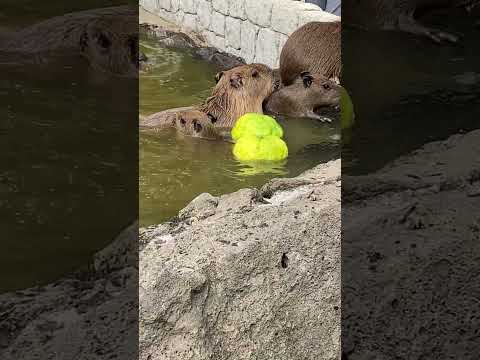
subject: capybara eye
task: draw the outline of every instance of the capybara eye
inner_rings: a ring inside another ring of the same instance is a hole
[[[252,76],[253,78],[257,78],[259,77],[259,73],[255,68],[252,72]]]
[[[217,122],[217,118],[211,114],[209,112],[207,115],[210,120],[212,124]]]
[[[180,118],[180,122],[183,126],[184,124],[185,126],[186,122],[184,118]]]
[[[196,132],[200,132],[202,129],[202,125],[198,123],[196,119],[194,120],[193,121],[193,127]]]
[[[97,40],[98,44],[103,48],[107,48],[111,46],[111,42],[108,38],[107,36],[106,36],[102,33],[100,33]]]
[[[330,90],[331,88],[330,84],[326,83],[325,83],[321,86],[326,90]]]
[[[217,73],[215,77],[216,82],[218,83],[223,75],[224,75],[224,74],[223,70],[222,72]]]

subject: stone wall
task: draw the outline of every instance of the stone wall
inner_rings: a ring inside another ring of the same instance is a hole
[[[248,63],[257,62],[266,64],[272,67],[278,67],[280,51],[289,35],[300,26],[311,21],[338,21],[340,17],[321,10],[319,6],[306,3],[300,0],[140,0],[140,5],[143,9],[184,28],[202,35],[208,44],[218,49],[243,58]]]

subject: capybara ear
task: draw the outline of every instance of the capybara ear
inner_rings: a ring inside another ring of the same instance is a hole
[[[222,72],[217,73],[215,76],[216,83],[218,83],[223,75],[224,75],[224,74],[223,70]]]
[[[305,71],[301,73],[301,78],[302,76],[304,86],[305,88],[309,88],[312,84],[313,80],[313,78],[310,73],[311,72]]]
[[[230,82],[231,86],[237,89],[241,87],[243,85],[243,81],[241,76],[237,74],[238,75],[234,75],[230,78]]]
[[[252,76],[253,78],[257,78],[259,77],[259,73],[257,69],[253,69],[252,72]]]

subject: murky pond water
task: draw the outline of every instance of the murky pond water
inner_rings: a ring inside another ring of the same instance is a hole
[[[179,135],[172,131],[152,132],[143,130],[140,135],[140,224],[145,225],[162,222],[172,217],[198,194],[208,192],[214,195],[229,193],[244,187],[259,187],[273,177],[295,176],[319,163],[340,157],[340,135],[338,123],[328,124],[306,119],[279,119],[279,120],[285,131],[285,139],[289,148],[289,157],[287,161],[273,165],[253,166],[242,164],[235,160],[232,154],[232,144],[228,143],[190,138]],[[140,113],[146,115],[170,108],[199,104],[209,95],[214,84],[215,69],[201,60],[196,60],[187,52],[169,50],[156,46],[153,41],[143,40],[142,49],[152,60],[152,68],[140,77]]]
[[[137,80],[107,77],[91,70],[85,61],[76,57],[50,57],[45,63],[30,66],[0,63],[0,96],[2,103],[0,110],[0,223],[2,227],[0,257],[0,292],[27,287],[52,281],[90,262],[93,254],[111,242],[119,232],[137,218],[138,197],[137,193],[138,165],[137,111],[138,99]],[[41,14],[35,13],[35,4],[30,1],[19,1],[18,6],[24,5],[29,18],[15,18],[13,3],[0,10],[9,17],[9,25],[22,27],[42,18],[59,14],[64,10],[60,3]]]
[[[480,128],[480,48],[478,44],[480,28],[474,26],[475,18],[452,12],[448,14],[435,14],[424,20],[438,27],[463,35],[461,41],[455,45],[444,44],[438,45],[429,40],[402,33],[382,32],[365,32],[342,29],[344,84],[351,93],[356,112],[356,122],[351,141],[342,148],[342,174],[361,174],[377,170],[393,159],[410,152],[428,142],[445,139],[455,133]]]

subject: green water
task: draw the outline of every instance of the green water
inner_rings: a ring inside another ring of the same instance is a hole
[[[337,122],[332,125],[304,119],[278,119],[285,131],[285,139],[289,148],[289,159],[283,163],[267,166],[253,167],[239,163],[232,155],[232,144],[185,137],[173,131],[152,132],[143,130],[140,134],[140,222],[143,226],[161,222],[171,218],[182,208],[196,196],[204,192],[219,195],[232,192],[245,187],[259,187],[273,177],[295,176],[319,163],[340,157],[340,132]],[[205,62],[193,59],[189,53],[164,49],[157,46],[151,41],[143,40],[142,49],[152,60],[152,68],[140,77],[140,113],[144,115],[175,107],[188,106],[200,103],[209,95],[214,84],[215,69]]]
[[[91,70],[85,61],[77,57],[59,57],[50,57],[48,62],[32,66],[16,65],[12,62],[0,65],[0,95],[2,102],[0,109],[0,223],[2,231],[0,257],[0,292],[24,288],[50,282],[90,262],[93,254],[111,242],[121,230],[136,220],[138,205],[137,183],[138,179],[138,139],[137,134],[138,80],[107,77]],[[13,5],[1,9],[13,26],[22,26],[45,17],[61,13],[60,8],[44,6],[44,14],[35,14],[32,2],[24,1],[18,5],[32,5],[28,18],[16,18]]]

